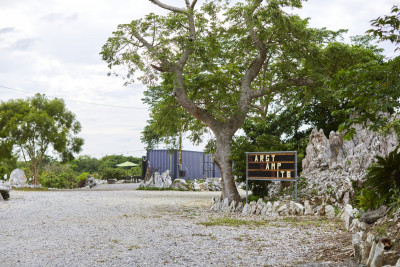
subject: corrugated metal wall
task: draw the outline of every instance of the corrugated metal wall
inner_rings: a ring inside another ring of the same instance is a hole
[[[203,152],[187,151],[182,151],[182,170],[185,171],[185,179],[202,179],[203,177],[203,173],[202,169],[203,163]]]
[[[147,157],[148,167],[150,167],[153,172],[156,171],[160,173],[162,173],[166,171],[167,170],[171,170],[171,176],[172,174],[173,157],[176,156],[176,152],[171,153],[167,150],[150,150],[148,151],[147,152]]]
[[[203,152],[189,151],[182,151],[182,169],[185,174],[184,179],[201,179],[204,177],[208,178],[211,177],[221,177],[220,172],[218,168],[212,160],[212,154],[204,154]],[[178,162],[179,152],[175,151],[172,152],[168,150],[148,150],[147,153],[147,157],[148,165],[152,171],[157,171],[161,173],[165,172],[166,170],[170,170],[172,179],[179,178],[178,166]]]

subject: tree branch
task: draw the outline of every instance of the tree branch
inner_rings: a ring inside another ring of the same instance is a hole
[[[165,9],[175,12],[183,13],[187,12],[187,9],[175,7],[173,6],[167,5],[157,0],[149,0],[149,1],[158,6],[164,9]]]
[[[257,0],[253,6],[252,10],[247,15],[243,14],[244,18],[249,29],[249,36],[251,37],[254,44],[258,50],[258,54],[256,58],[254,58],[248,69],[246,71],[241,81],[242,92],[239,103],[240,108],[243,112],[247,114],[249,104],[254,97],[252,96],[254,91],[251,90],[251,84],[257,76],[261,69],[265,60],[266,60],[267,50],[265,45],[258,37],[252,25],[252,19],[251,17],[256,9],[259,7],[262,1],[261,0]]]
[[[141,43],[148,49],[148,51],[158,58],[159,58],[159,54],[160,54],[155,47],[151,44],[138,33],[137,32],[133,32],[132,35]],[[172,66],[173,66],[169,61],[164,58],[160,60],[163,66],[159,69],[163,68],[166,72],[165,68],[169,69],[167,70],[172,70]],[[150,65],[154,68],[156,66],[152,65]],[[156,67],[155,69],[157,69]]]
[[[193,12],[188,12],[187,14],[189,26],[189,41],[191,42],[188,46],[183,52],[179,60],[178,65],[182,70],[186,63],[188,58],[192,51],[192,44],[195,40],[196,36],[196,31],[194,19]],[[196,3],[194,2],[193,2],[192,5]]]
[[[191,5],[190,8],[192,10],[193,10],[197,2],[197,0],[194,0]]]

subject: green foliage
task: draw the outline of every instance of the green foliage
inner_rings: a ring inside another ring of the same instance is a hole
[[[371,21],[374,28],[367,31],[369,33],[379,38],[380,41],[384,41],[388,40],[396,45],[400,45],[400,8],[395,4],[392,8],[391,12],[394,15],[386,15],[382,17],[378,17],[378,18]],[[400,47],[397,47],[396,50],[400,49]]]
[[[357,206],[361,207],[364,211],[370,210],[374,210],[378,208],[379,208],[381,201],[378,194],[374,191],[370,190],[366,188],[362,188],[360,194],[356,196]]]
[[[400,152],[398,146],[394,151],[390,152],[387,157],[376,156],[377,162],[373,164],[367,169],[367,173],[365,185],[375,191],[382,196],[386,195],[391,188],[400,188]]]
[[[74,172],[69,164],[67,164],[55,161],[52,161],[43,167],[43,171],[41,173],[39,177],[40,184],[45,187],[51,188],[66,189],[70,189],[77,188],[79,182],[78,175]]]
[[[357,197],[360,207],[365,210],[378,208],[380,205],[385,204],[391,206],[398,206],[399,202],[400,180],[400,152],[398,146],[394,151],[390,152],[387,157],[376,156],[377,162],[372,164],[367,170],[367,174],[365,182],[360,194]]]
[[[256,201],[257,202],[259,198],[260,200],[260,196],[253,192],[253,193],[252,195],[248,195],[248,199],[249,203],[253,201]]]
[[[1,194],[3,199],[6,200],[8,200],[10,196],[9,192],[6,190],[0,190],[0,194]]]
[[[199,223],[200,225],[209,226],[228,226],[232,227],[249,226],[257,226],[257,227],[270,225],[270,221],[246,220],[235,218],[227,217],[222,218],[211,219],[208,221]]]
[[[331,86],[337,90],[337,95],[346,100],[348,103],[347,107],[337,110],[332,114],[346,117],[345,121],[340,124],[340,131],[346,131],[345,137],[349,140],[355,131],[351,124],[358,123],[367,124],[371,130],[385,132],[393,129],[400,134],[399,119],[390,120],[387,115],[389,114],[398,113],[400,105],[398,100],[400,96],[400,57],[396,57],[386,62],[380,60],[368,62],[356,65],[346,70],[341,70],[335,77]],[[398,6],[394,5],[391,11],[392,15],[386,15],[371,21],[374,28],[367,31],[371,35],[378,37],[378,41],[384,41],[388,40],[398,46],[400,43],[400,33],[399,29],[400,21],[400,14]]]
[[[17,157],[15,156],[9,156],[11,157],[1,159],[0,157],[0,179],[2,179],[6,173],[7,174],[9,178],[9,176],[14,169],[17,168]]]
[[[357,65],[346,70],[340,71],[335,77],[331,85],[332,87],[337,89],[336,94],[340,97],[347,100],[349,104],[348,107],[334,112],[334,114],[340,114],[346,117],[346,121],[342,122],[339,129],[347,132],[345,137],[350,138],[354,133],[353,124],[366,124],[370,130],[379,131],[385,131],[398,128],[398,119],[393,121],[387,115],[397,113],[400,106],[398,99],[400,96],[400,56],[387,62],[372,62]]]
[[[113,168],[107,167],[101,173],[102,180],[103,179],[105,180],[110,179],[123,180],[126,176],[126,172],[122,169],[117,168]]]
[[[98,159],[85,155],[84,156],[80,156],[76,159],[70,162],[72,168],[75,172],[80,173],[84,172],[93,173],[98,172],[100,163]]]
[[[78,176],[76,180],[77,180],[78,186],[79,187],[81,188],[85,186],[89,177],[91,177],[90,173],[86,172],[81,173],[79,176]]]
[[[54,152],[58,154],[63,161],[68,161],[73,159],[73,154],[79,152],[83,144],[83,139],[75,136],[81,131],[81,126],[79,122],[75,120],[75,115],[66,109],[65,104],[61,99],[48,100],[44,95],[37,94],[33,97],[25,100],[19,99],[0,103],[0,150],[7,152],[14,147],[19,149],[20,156],[24,158],[29,171],[28,175],[35,177],[35,183],[37,184],[38,175],[41,169],[42,162],[49,148]]]

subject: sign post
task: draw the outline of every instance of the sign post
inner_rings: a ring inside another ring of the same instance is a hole
[[[279,151],[275,152],[246,152],[246,203],[248,203],[248,180],[258,180],[281,181],[288,181],[295,182],[295,198],[296,202],[298,201],[297,196],[297,151]]]

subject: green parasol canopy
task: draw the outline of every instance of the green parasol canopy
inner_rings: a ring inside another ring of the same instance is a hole
[[[133,167],[138,166],[140,165],[127,161],[126,162],[119,164],[115,165],[118,167]]]

